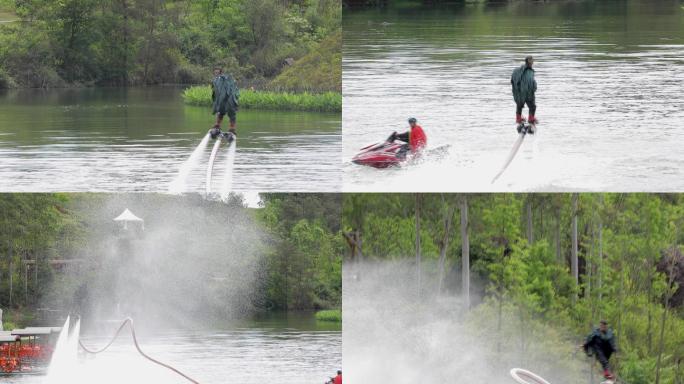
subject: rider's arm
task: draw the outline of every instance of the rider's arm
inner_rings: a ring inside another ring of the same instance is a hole
[[[403,133],[395,135],[395,139],[408,143],[409,141],[409,133],[408,131]]]
[[[610,344],[612,348],[613,352],[617,353],[618,349],[617,348],[615,340],[615,336],[613,335],[610,339]]]

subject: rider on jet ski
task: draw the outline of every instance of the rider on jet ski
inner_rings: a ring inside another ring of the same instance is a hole
[[[427,144],[427,137],[421,126],[417,124],[417,119],[412,117],[407,120],[410,126],[409,131],[399,134],[396,131],[392,133],[388,139],[388,142],[394,142],[395,140],[399,140],[405,143],[397,153],[397,157],[401,159],[405,159],[409,151],[413,154],[415,154],[425,148]]]

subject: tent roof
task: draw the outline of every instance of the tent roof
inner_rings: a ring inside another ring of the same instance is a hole
[[[118,216],[112,220],[117,221],[136,221],[140,222],[145,221],[135,215],[127,208]]]

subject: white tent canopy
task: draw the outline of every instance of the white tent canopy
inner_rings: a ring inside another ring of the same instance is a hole
[[[120,215],[113,219],[114,221],[123,222],[124,224],[124,228],[128,228],[127,227],[128,222],[137,222],[142,224],[142,228],[144,229],[144,220],[138,217],[134,214],[127,208],[120,214]]]

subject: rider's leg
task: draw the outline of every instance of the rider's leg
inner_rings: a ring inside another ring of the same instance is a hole
[[[223,113],[217,113],[216,116],[216,121],[214,127],[216,127],[220,128],[224,115]]]
[[[396,155],[398,159],[404,160],[406,157],[410,149],[410,148],[409,144],[404,144],[399,150]]]
[[[608,379],[612,379],[613,377],[610,367],[608,358],[604,352],[604,351],[599,348],[595,348],[596,357],[597,359],[600,363],[602,367],[604,375],[604,377]]]
[[[229,132],[236,134],[236,110],[232,108],[228,110],[229,122],[230,125]]]
[[[532,100],[527,100],[526,103],[529,109],[528,120],[529,123],[535,124],[537,121],[535,117],[536,108],[536,104],[534,99],[530,99]]]

